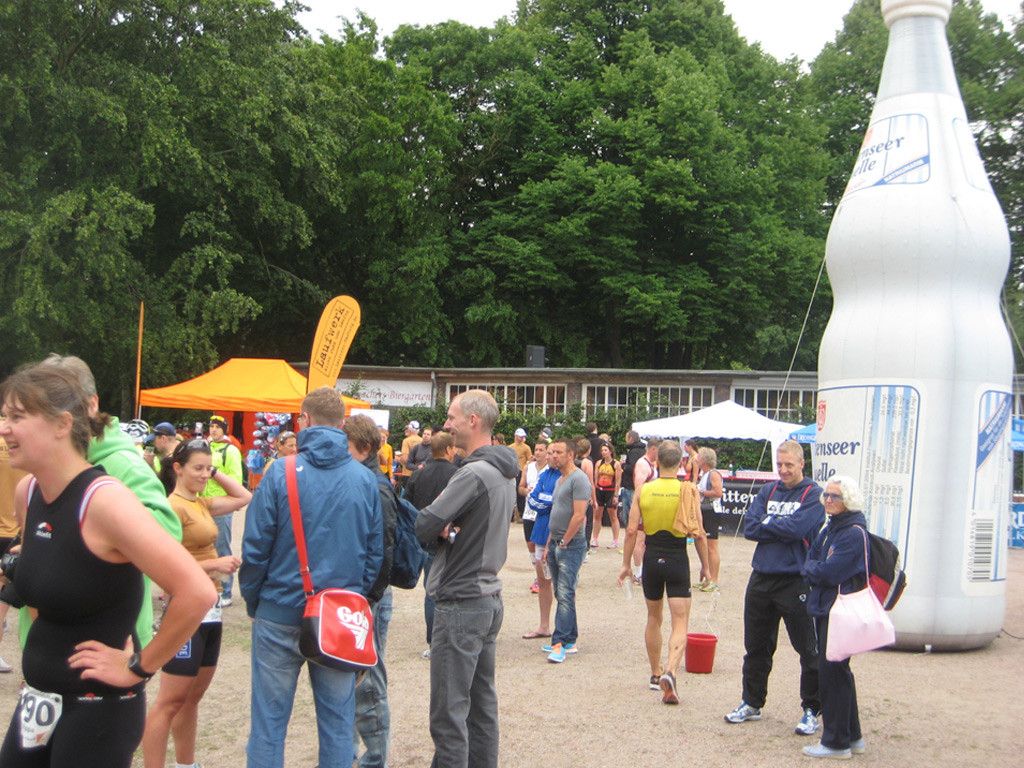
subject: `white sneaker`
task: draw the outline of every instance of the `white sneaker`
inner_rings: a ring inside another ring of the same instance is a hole
[[[736,724],[748,721],[755,721],[761,719],[761,709],[752,707],[745,702],[741,702],[739,706],[729,714],[725,715],[725,721]]]
[[[814,734],[820,728],[820,721],[819,716],[814,713],[812,709],[808,708],[804,710],[802,718],[795,727],[795,734],[800,735],[809,736]]]
[[[816,745],[803,747],[803,753],[806,755],[819,758],[840,759],[850,759],[852,754],[851,749],[835,749],[827,747],[819,743]]]
[[[13,667],[6,662],[1,656],[0,659],[0,673],[10,673],[13,671]]]
[[[222,608],[228,607],[232,605],[232,599],[229,595],[229,597],[222,597],[220,603]]]

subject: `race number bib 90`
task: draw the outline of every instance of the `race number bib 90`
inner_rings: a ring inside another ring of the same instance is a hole
[[[23,749],[46,746],[62,713],[62,695],[44,692],[23,683],[20,695],[19,709],[21,744]]]

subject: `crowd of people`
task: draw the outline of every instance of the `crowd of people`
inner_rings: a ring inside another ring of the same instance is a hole
[[[649,688],[661,691],[664,704],[679,704],[676,676],[686,648],[692,588],[687,542],[692,541],[700,563],[698,589],[717,592],[721,561],[718,546],[724,484],[714,449],[651,438],[643,446],[637,433],[626,435],[627,454],[621,464],[613,459],[606,440],[599,439],[601,463],[596,466],[586,458],[592,451],[589,438],[548,440],[539,438],[518,487],[525,497],[524,532],[531,561],[536,566],[540,614],[538,627],[523,634],[523,639],[552,638],[542,649],[551,663],[563,663],[569,655],[579,653],[576,596],[579,574],[589,548],[596,548],[601,516],[610,506],[596,492],[612,478],[618,499],[617,520],[626,526],[618,584],[640,584],[647,606],[647,621],[643,635],[650,666]],[[743,536],[757,543],[744,602],[744,653],[741,703],[724,717],[731,725],[760,719],[781,620],[801,663],[800,697],[801,715],[793,732],[810,737],[822,730],[820,743],[803,748],[808,756],[844,759],[865,749],[858,718],[855,687],[849,661],[829,662],[823,653],[829,610],[838,592],[853,592],[866,584],[868,563],[859,535],[866,536],[861,496],[852,478],[833,478],[824,491],[805,475],[803,446],[790,440],[780,444],[775,463],[780,480],[764,485],[744,516]],[[664,604],[671,614],[667,657],[662,660]],[[556,604],[553,631],[549,632],[552,601]],[[697,524],[691,529],[684,523],[690,511]],[[593,535],[585,531],[587,520],[593,520]]]
[[[171,735],[177,768],[195,767],[200,701],[214,678],[221,644],[223,611],[231,605],[234,574],[252,624],[250,726],[246,755],[250,768],[281,766],[299,670],[307,665],[317,716],[320,766],[386,766],[391,743],[385,653],[392,603],[390,576],[401,503],[418,509],[414,532],[428,556],[424,569],[426,642],[430,669],[430,724],[435,766],[498,766],[497,639],[503,621],[502,578],[512,519],[521,519],[539,607],[538,625],[525,633],[555,665],[580,652],[576,597],[581,567],[598,548],[605,523],[612,529],[608,548],[622,555],[619,584],[640,586],[648,609],[643,637],[650,665],[650,685],[667,705],[680,703],[676,677],[686,646],[692,589],[719,590],[718,538],[723,482],[713,449],[627,433],[623,458],[593,423],[581,437],[553,439],[547,429],[529,446],[525,429],[516,429],[511,446],[493,431],[500,411],[492,396],[479,389],[455,397],[443,425],[407,424],[400,454],[387,452],[387,433],[365,415],[347,418],[336,389],[312,390],[302,402],[297,431],[278,434],[275,453],[253,493],[244,486],[240,454],[222,417],[211,417],[207,437],[184,436],[168,421],[142,431],[142,451],[116,420],[101,412],[91,372],[80,358],[53,356],[15,372],[0,387],[0,541],[6,553],[0,611],[19,607],[25,686],[0,751],[3,766],[128,766],[140,742],[146,768],[164,766]],[[867,571],[861,494],[851,478],[832,478],[824,491],[804,475],[803,447],[788,441],[777,449],[778,482],[766,483],[746,513],[742,533],[756,544],[745,600],[742,702],[724,718],[733,725],[761,718],[781,619],[801,662],[799,736],[822,736],[803,752],[814,757],[843,758],[865,750],[850,662],[829,662],[823,656],[829,609],[837,594],[862,587]],[[292,523],[288,471],[293,475],[314,584],[358,591],[371,604],[377,663],[364,675],[307,663],[298,641],[306,598]],[[231,514],[247,506],[240,558],[231,552]],[[154,623],[147,575],[159,585],[165,609]],[[145,682],[159,672],[159,690],[147,713]],[[693,543],[701,567],[692,582],[688,544]],[[670,616],[667,656],[663,656],[664,605]]]

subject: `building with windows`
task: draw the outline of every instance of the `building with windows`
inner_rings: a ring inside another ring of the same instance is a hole
[[[337,385],[344,391],[356,384],[361,398],[383,407],[422,405],[433,406],[469,389],[480,388],[491,392],[507,412],[520,413],[540,411],[550,415],[563,412],[572,404],[582,403],[584,421],[595,412],[633,406],[645,407],[658,417],[684,414],[730,399],[774,419],[795,422],[812,418],[816,400],[817,372],[783,372],[542,368],[451,368],[443,369],[345,365]]]

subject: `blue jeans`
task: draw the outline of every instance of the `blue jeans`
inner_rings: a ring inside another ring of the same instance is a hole
[[[556,545],[554,537],[547,551],[547,560],[553,584],[554,593],[557,603],[555,615],[555,627],[552,636],[552,644],[572,644],[576,642],[578,635],[577,615],[575,597],[579,574],[587,549],[587,542],[584,536],[577,535],[564,549]]]
[[[388,586],[379,602],[373,606],[374,638],[378,655],[378,663],[370,669],[356,688],[356,698],[354,748],[359,768],[386,768],[390,738],[390,715],[387,688],[387,676],[385,664],[385,654],[388,626],[392,614],[393,602],[392,589]],[[360,740],[367,747],[362,757],[358,757]]]
[[[246,751],[248,768],[283,768],[286,732],[292,709],[299,671],[306,661],[299,652],[300,626],[284,625],[257,617],[252,625],[251,674],[251,729]],[[315,706],[319,741],[319,768],[351,768],[353,756],[353,727],[355,704],[355,674],[309,664],[308,668]]]
[[[217,553],[220,557],[231,555],[231,538],[233,513],[213,517],[218,529],[218,535],[215,547]],[[226,576],[223,581],[223,598],[231,598],[234,579],[234,574]]]
[[[446,600],[436,602],[431,658],[430,731],[435,747],[431,768],[497,768],[499,732],[497,694],[495,686],[496,640],[503,618],[502,595],[498,594],[466,600]]]

